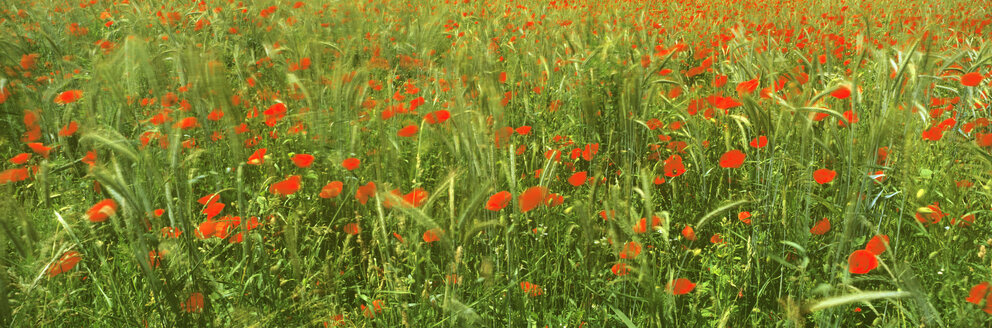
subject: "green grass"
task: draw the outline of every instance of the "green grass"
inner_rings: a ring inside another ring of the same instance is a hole
[[[29,169],[30,178],[0,184],[0,326],[167,327],[180,326],[265,327],[381,326],[386,327],[510,327],[989,326],[983,294],[977,305],[967,301],[973,286],[992,279],[987,260],[992,157],[987,146],[990,80],[968,87],[960,81],[964,73],[990,74],[989,10],[973,2],[946,0],[924,6],[894,2],[637,2],[569,7],[559,2],[326,1],[301,3],[278,1],[213,2],[149,1],[78,3],[22,0],[4,4],[0,22],[0,169]],[[208,218],[199,199],[215,192],[225,206],[216,218],[240,217],[221,238],[196,235]],[[850,273],[848,258],[876,235],[887,235],[891,242],[869,274]],[[521,195],[536,185],[561,198],[561,204],[523,211]],[[105,198],[119,206],[105,222],[91,222],[86,211]],[[300,189],[288,196],[275,195],[269,188],[292,175],[300,176]],[[80,253],[78,264],[54,276],[48,274],[67,250]],[[721,155],[736,148],[747,155],[740,168],[720,167]],[[489,197],[502,190],[514,195],[506,208],[487,211]],[[935,201],[946,215],[933,225],[918,220]],[[427,193],[419,206],[393,206],[418,187]],[[696,285],[690,292],[675,296],[668,284],[683,277]],[[341,194],[329,200],[318,196],[329,181],[342,181]],[[837,172],[831,183],[816,183],[813,171],[826,168]],[[445,109],[451,117],[441,124],[429,124],[424,115]],[[290,158],[297,153],[315,156],[311,167],[297,167]],[[355,195],[370,181],[377,187],[365,205]],[[809,230],[824,217],[832,223],[827,234],[815,235]],[[643,246],[636,258],[620,258],[629,241]],[[942,122],[948,123],[939,141],[921,137]],[[760,86],[752,93],[738,93],[738,84],[756,78]],[[60,93],[81,89],[82,98],[59,105]],[[47,159],[29,148],[28,141],[53,147]],[[589,181],[574,187],[568,177],[586,170]],[[640,219],[655,217],[659,225],[636,232]],[[264,113],[278,102],[287,112],[273,119]],[[347,158],[360,158],[361,167],[349,171],[340,164]],[[740,104],[723,110],[714,97],[728,97]],[[263,164],[247,162],[259,148],[267,149]],[[670,175],[675,156],[680,157],[686,172]],[[64,137],[58,131],[74,120],[79,131]],[[196,292],[203,297],[203,307],[187,311]],[[846,99],[831,95],[842,86],[854,91]],[[176,123],[192,116],[198,125],[181,129]],[[419,131],[410,138],[397,131],[412,124]],[[6,161],[22,153],[33,154],[25,163]],[[749,145],[759,135],[768,139],[766,148]],[[971,225],[952,224],[967,214],[975,216]],[[166,227],[183,232],[174,239],[162,235]],[[405,112],[418,96],[425,101],[413,112]],[[616,263],[626,264],[627,275],[613,273]],[[82,160],[92,150],[97,156],[93,166]],[[35,124],[41,132],[35,139],[25,137]],[[528,134],[502,131],[530,126]],[[749,211],[750,224],[737,217]]]

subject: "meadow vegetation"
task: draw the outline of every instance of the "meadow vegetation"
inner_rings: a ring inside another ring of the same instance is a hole
[[[843,327],[974,327],[992,325],[992,267],[985,251],[992,243],[992,136],[990,96],[992,89],[992,10],[973,1],[666,0],[662,1],[435,1],[9,0],[0,5],[0,302],[0,325],[15,327]]]

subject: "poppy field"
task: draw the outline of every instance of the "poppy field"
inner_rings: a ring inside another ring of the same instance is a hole
[[[99,0],[52,1],[10,0],[0,6],[0,327],[978,327],[992,325],[992,178],[992,11],[973,1],[664,0],[660,1],[519,0],[371,1]]]

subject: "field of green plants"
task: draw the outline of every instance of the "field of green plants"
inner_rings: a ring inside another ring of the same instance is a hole
[[[979,1],[759,0],[592,1],[588,0],[368,0],[286,1],[8,0],[0,10],[0,327],[978,327],[992,325],[992,215],[992,10]]]

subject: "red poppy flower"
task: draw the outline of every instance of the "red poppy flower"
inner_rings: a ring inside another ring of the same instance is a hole
[[[68,90],[58,94],[54,100],[55,104],[63,105],[75,102],[82,97],[82,90]]]
[[[925,130],[921,134],[922,139],[932,141],[938,141],[942,139],[944,132],[946,128],[940,125],[937,125]]]
[[[220,200],[220,194],[218,193],[212,193],[214,194],[209,194],[202,197],[197,200],[197,202],[205,206],[207,206],[211,204]]]
[[[880,165],[884,165],[884,164],[887,160],[889,154],[889,150],[888,147],[881,147],[877,149],[876,154],[876,162]]]
[[[283,103],[276,103],[267,108],[263,113],[266,117],[266,124],[270,126],[274,126],[276,122],[277,122],[284,117],[287,110],[287,106]]]
[[[162,238],[178,238],[181,233],[182,233],[178,228],[168,227],[163,227],[160,231],[162,235]]]
[[[582,158],[587,161],[591,161],[593,157],[593,155],[597,154],[599,149],[599,143],[595,143],[591,144],[587,144],[583,149],[582,154]]]
[[[493,137],[494,144],[497,148],[501,148],[510,138],[514,132],[514,129],[508,126],[506,126],[495,130]]]
[[[440,240],[440,237],[443,233],[443,231],[438,228],[433,228],[435,229],[430,229],[424,232],[423,236],[422,237],[424,242],[428,243],[432,243]]]
[[[696,236],[692,227],[688,225],[686,225],[684,229],[680,232],[686,239],[690,241],[694,241],[696,240]]]
[[[64,253],[56,262],[52,263],[48,269],[47,273],[49,277],[53,277],[64,272],[68,271],[72,269],[80,262],[82,258],[80,253],[75,251],[70,250]]]
[[[158,268],[160,266],[163,253],[155,250],[150,250],[148,256],[148,260],[150,267],[154,268]]]
[[[724,75],[716,75],[713,80],[712,85],[714,88],[719,88],[725,85],[728,79],[728,76]]]
[[[186,312],[198,312],[203,310],[204,304],[204,297],[202,293],[197,292],[190,294],[186,301],[182,302],[181,305],[182,309]]]
[[[980,304],[989,296],[990,286],[987,281],[983,281],[983,282],[972,287],[971,288],[971,292],[968,293],[968,297],[964,300],[969,302],[967,303]]]
[[[393,197],[386,197],[382,203],[383,207],[387,209],[391,208],[395,205],[393,202],[393,198],[402,198],[402,194],[398,188],[396,188],[392,190],[388,193]]]
[[[757,89],[760,84],[760,80],[756,77],[755,79],[747,81],[742,82],[737,85],[736,90],[739,94],[748,94],[752,93]]]
[[[78,123],[74,121],[71,121],[66,125],[62,127],[58,133],[59,136],[66,137],[73,135],[78,129]]]
[[[822,235],[826,233],[830,230],[831,226],[829,218],[824,218],[817,222],[810,230],[811,233],[815,235]]]
[[[535,297],[538,296],[543,295],[543,288],[539,285],[524,281],[520,283],[521,288],[524,292],[526,294],[531,297]]]
[[[888,246],[889,242],[889,237],[886,235],[876,235],[866,244],[865,250],[870,252],[876,255],[880,255],[885,252]]]
[[[724,168],[739,168],[743,163],[746,157],[745,153],[739,150],[736,149],[725,152],[720,159],[719,165]]]
[[[208,220],[209,220],[216,216],[220,214],[220,212],[224,209],[226,205],[222,203],[218,202],[212,202],[202,210],[202,213],[206,215]]]
[[[346,224],[343,228],[344,232],[350,235],[357,235],[362,232],[360,225],[357,223],[348,223],[350,224]]]
[[[324,198],[333,198],[338,196],[342,191],[343,187],[343,183],[340,181],[332,181],[325,185],[319,194],[319,197]]]
[[[649,227],[648,223],[647,218],[642,218],[634,225],[633,230],[636,233],[644,233],[650,230],[654,230],[655,227],[660,225],[663,223],[661,218],[657,216],[653,216]],[[602,217],[606,220],[605,211],[600,213]],[[611,212],[611,217],[615,217],[612,210]]]
[[[10,182],[14,182],[26,180],[29,176],[28,168],[14,168],[0,172],[0,185],[5,184]]]
[[[245,225],[245,228],[250,231],[260,226],[260,222],[258,221],[258,217],[253,216],[249,218]],[[239,218],[235,221],[239,222],[236,224],[240,224],[240,218]]]
[[[175,127],[183,130],[195,127],[198,127],[199,125],[198,121],[196,117],[187,117],[180,120],[180,121],[176,123]]]
[[[512,195],[509,191],[500,191],[490,197],[487,202],[485,208],[490,211],[498,211],[506,207],[509,203],[511,199]]]
[[[850,255],[848,260],[849,264],[849,272],[853,274],[865,274],[878,267],[878,262],[875,254],[867,250],[856,250]]]
[[[374,300],[371,307],[367,307],[365,304],[361,304],[360,307],[363,314],[366,318],[374,318],[375,313],[382,313],[382,306],[383,300]]]
[[[218,121],[223,118],[224,114],[224,113],[221,109],[217,108],[213,110],[207,115],[207,119],[211,121]]]
[[[362,205],[365,205],[370,197],[376,192],[376,186],[373,182],[369,182],[365,185],[361,186],[357,189],[355,197]]]
[[[361,162],[359,159],[355,158],[348,158],[342,161],[342,165],[346,170],[351,171],[358,168],[359,167]]]
[[[26,124],[27,131],[23,135],[21,140],[25,142],[30,142],[39,140],[41,137],[41,127],[35,123],[33,125],[29,124]],[[28,116],[25,116],[26,121]]]
[[[118,209],[118,206],[114,200],[110,199],[104,199],[97,203],[87,211],[86,216],[90,222],[102,222],[111,216],[115,216]]]
[[[859,122],[859,118],[856,113],[850,110],[848,110],[843,113],[844,120],[838,120],[838,125],[841,127],[846,127],[850,124],[853,124]]]
[[[964,215],[963,215],[958,219],[957,220],[953,218],[951,219],[951,223],[952,225],[963,226],[969,226],[974,223],[975,218],[974,214],[966,214]]]
[[[198,225],[195,230],[195,234],[198,238],[203,239],[209,238],[215,235],[217,226],[217,221],[207,220]]]
[[[415,125],[408,125],[400,129],[397,133],[397,135],[401,137],[411,137],[415,136],[418,131],[418,127]]]
[[[868,176],[878,183],[883,182],[886,178],[886,176],[883,170],[878,170]]]
[[[521,212],[526,212],[531,210],[542,204],[548,194],[548,188],[541,186],[534,186],[526,190],[518,197],[518,201],[520,208]]]
[[[742,105],[742,103],[735,99],[731,97],[724,97],[714,96],[713,100],[713,104],[715,108],[726,110],[737,107]]]
[[[738,213],[738,220],[746,224],[750,225],[752,221],[750,219],[752,215],[749,211],[743,211]]]
[[[624,244],[623,248],[619,254],[620,259],[635,259],[640,253],[642,249],[641,244],[635,241],[631,241]]]
[[[48,147],[43,144],[39,142],[35,142],[31,143],[28,143],[27,146],[35,153],[41,156],[46,159],[48,159],[51,148],[52,147]]]
[[[679,278],[672,281],[667,284],[666,289],[673,293],[675,295],[681,295],[686,294],[692,291],[696,285],[696,284],[685,278]]]
[[[22,55],[20,62],[20,65],[22,69],[27,71],[32,69],[34,66],[36,62],[36,60],[40,55],[36,53],[31,53],[33,54],[26,54]]]
[[[214,236],[221,239],[225,239],[229,237],[232,229],[236,227],[235,222],[222,218],[221,220],[215,222],[215,229]],[[231,243],[240,242],[238,235],[232,237]]]
[[[851,88],[845,85],[843,85],[832,91],[830,95],[838,99],[845,99],[849,97],[851,93]]]
[[[269,189],[270,193],[281,196],[287,196],[293,194],[299,190],[300,186],[300,175],[293,175],[286,178],[287,179],[272,184]]]
[[[960,81],[962,85],[970,87],[975,87],[981,84],[981,83],[984,78],[979,72],[971,72],[961,76]]]
[[[30,159],[32,155],[29,153],[21,153],[17,155],[14,155],[16,156],[10,158],[9,161],[10,162],[16,165],[24,164],[26,162]]]
[[[686,170],[682,162],[682,158],[678,155],[673,154],[669,158],[664,161],[664,170],[665,176],[670,177],[676,177],[682,175]]]
[[[89,165],[90,166],[95,166],[97,158],[97,155],[95,151],[88,151],[86,154],[80,161]]]
[[[915,216],[918,221],[924,224],[929,225],[939,223],[943,217],[948,216],[940,208],[938,203],[936,201],[931,205],[929,205],[924,208],[922,208],[916,212]]]
[[[292,161],[293,161],[295,165],[301,168],[305,168],[310,166],[314,160],[314,156],[307,154],[297,154],[292,157]]]
[[[247,164],[254,165],[260,165],[264,163],[264,157],[267,150],[266,148],[261,148],[257,150],[248,158]]]
[[[767,137],[762,135],[758,137],[751,140],[749,144],[751,147],[756,148],[762,148],[766,147],[768,142]]]
[[[580,186],[586,182],[587,176],[587,172],[585,171],[581,171],[575,173],[568,178],[568,183],[576,187]]]
[[[372,304],[373,308],[377,313],[381,313],[383,310],[382,305],[383,307],[384,301],[382,300],[376,299],[378,300],[373,300]]]
[[[611,270],[615,275],[619,276],[623,276],[628,274],[629,273],[629,269],[628,269],[626,264],[621,262],[617,263],[612,266]]]
[[[429,124],[439,124],[444,122],[450,119],[450,112],[447,110],[440,110],[433,112],[429,113],[424,116],[424,120]]]
[[[421,188],[415,188],[409,193],[408,193],[402,197],[405,205],[413,207],[420,207],[428,197],[428,193]]]
[[[813,172],[813,177],[815,181],[819,184],[825,184],[830,182],[834,179],[836,175],[835,171],[829,169],[823,168],[824,169],[819,169]]]

